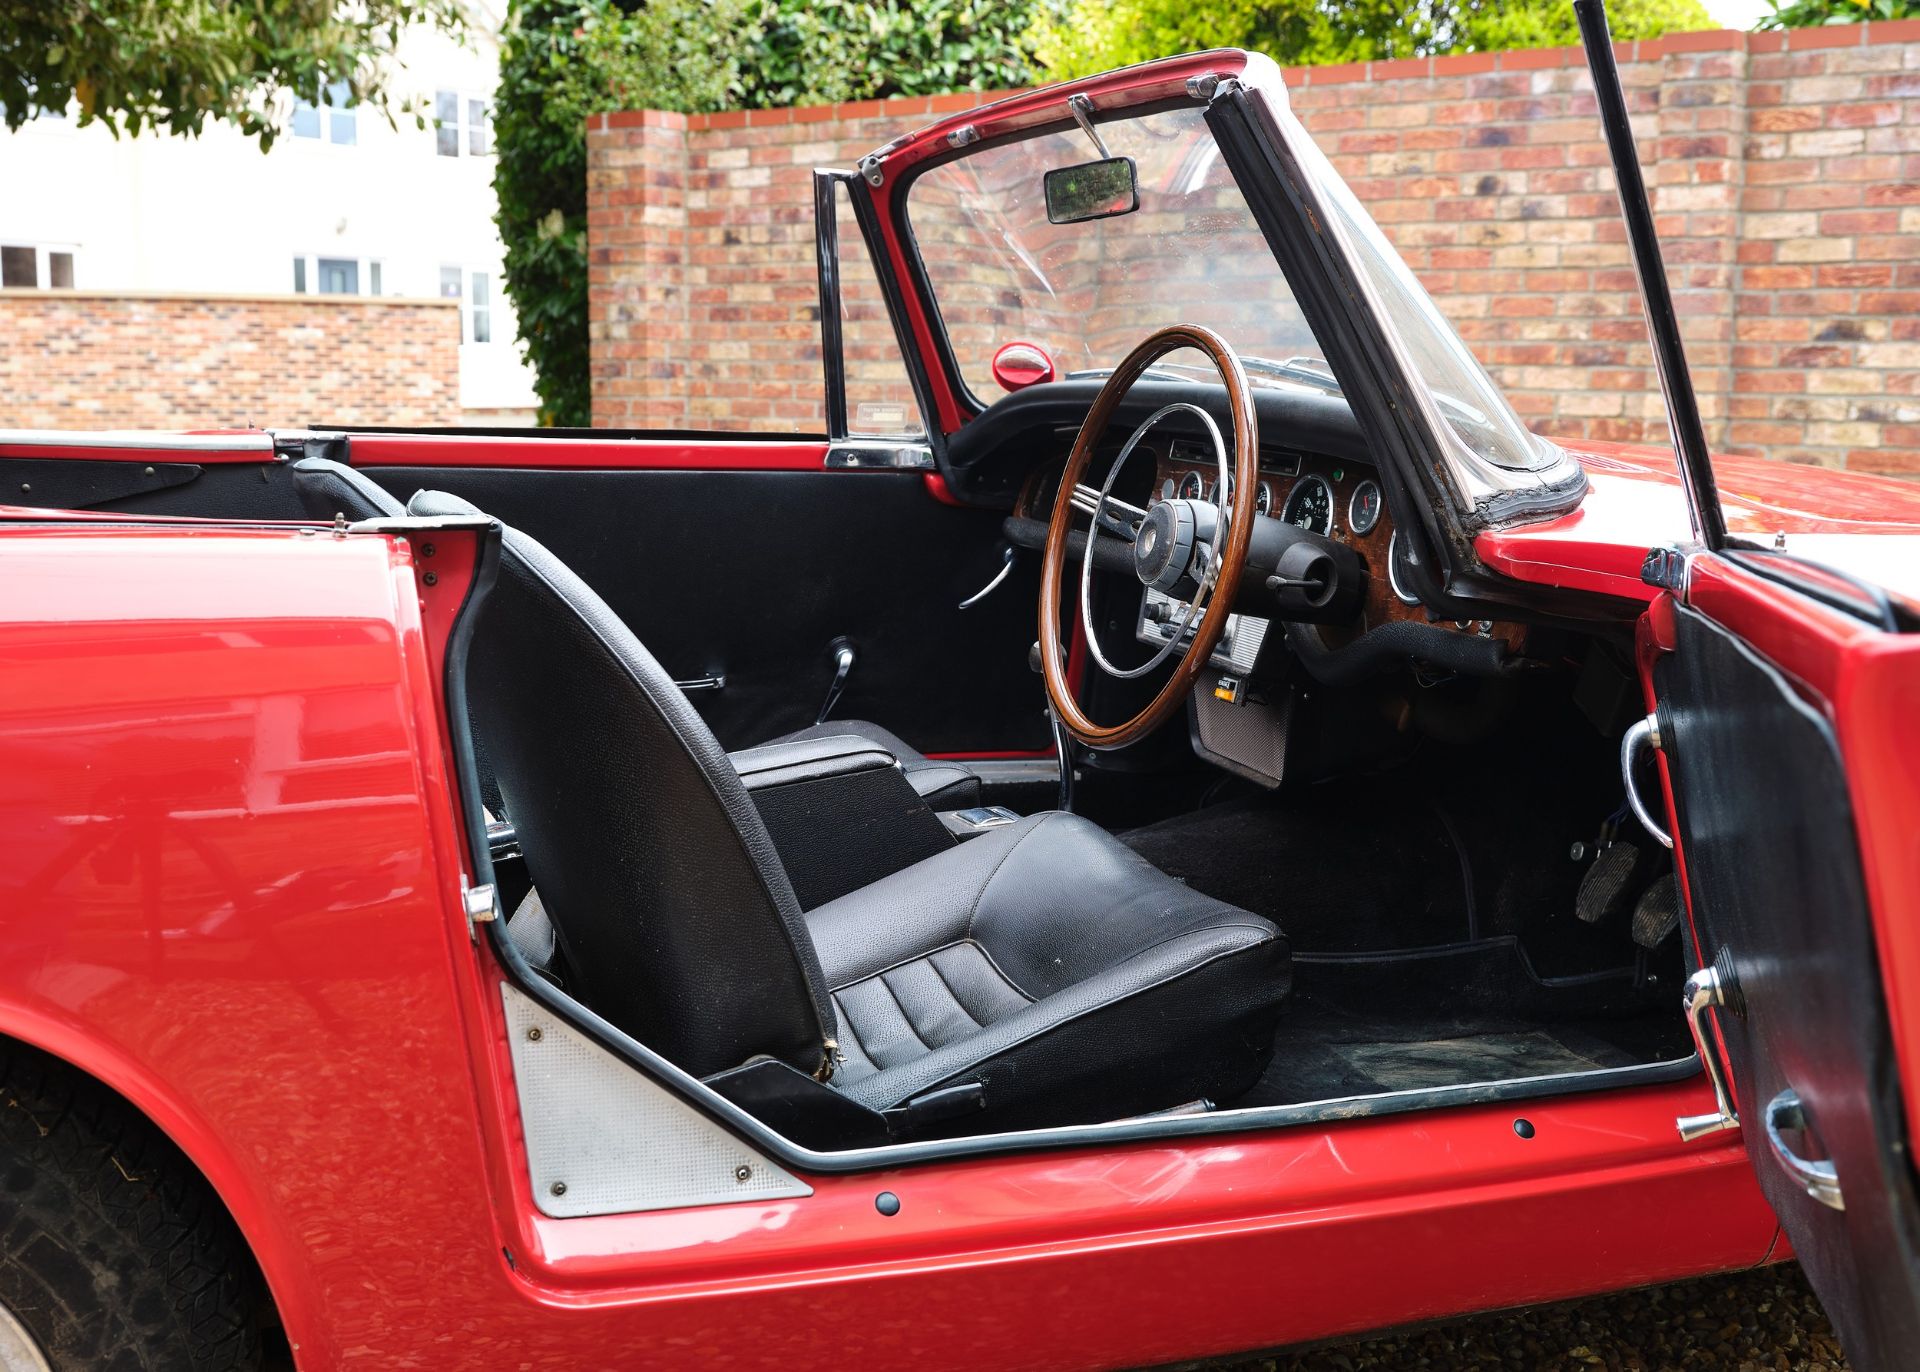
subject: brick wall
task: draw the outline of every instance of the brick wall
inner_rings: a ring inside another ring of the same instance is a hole
[[[385,424],[456,424],[461,418],[458,391],[459,312],[455,302],[327,296],[184,296],[167,294],[0,290],[0,428],[160,429],[297,425],[313,422]]]
[[[1719,449],[1840,467],[1920,475],[1920,21],[1901,21],[1771,34],[1697,33],[1620,46],[1619,57],[1711,439]],[[1293,106],[1529,422],[1547,434],[1664,443],[1666,429],[1604,147],[1579,51],[1556,49],[1289,70]],[[841,165],[931,118],[993,97],[957,96],[686,117],[647,111],[596,116],[589,121],[589,227],[595,423],[818,430],[821,422],[809,170]],[[848,289],[854,397],[902,395],[886,366],[893,347],[869,279]]]

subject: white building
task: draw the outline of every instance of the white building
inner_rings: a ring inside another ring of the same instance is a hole
[[[406,34],[398,52],[401,68],[389,84],[397,105],[409,97],[423,105],[428,127],[397,111],[394,128],[379,111],[302,103],[268,154],[227,124],[210,120],[199,139],[156,133],[117,138],[98,124],[81,129],[70,117],[41,115],[14,133],[0,132],[0,286],[258,295],[286,292],[353,293],[386,296],[458,296],[461,300],[460,401],[471,423],[531,422],[537,402],[501,282],[503,249],[494,224],[491,106],[497,79],[503,0],[472,5],[473,22],[464,44],[430,28]]]

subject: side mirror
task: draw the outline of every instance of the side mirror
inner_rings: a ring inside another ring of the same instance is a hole
[[[1044,174],[1043,183],[1049,223],[1059,225],[1125,215],[1139,209],[1136,165],[1131,157],[1114,157],[1048,171]]]

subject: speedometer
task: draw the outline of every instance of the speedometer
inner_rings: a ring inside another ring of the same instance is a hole
[[[1198,501],[1202,498],[1204,487],[1203,480],[1197,472],[1189,471],[1181,476],[1178,489],[1179,499]]]
[[[1301,478],[1294,486],[1283,509],[1282,518],[1287,522],[1324,537],[1330,535],[1333,521],[1333,493],[1327,482],[1320,476],[1311,474]]]

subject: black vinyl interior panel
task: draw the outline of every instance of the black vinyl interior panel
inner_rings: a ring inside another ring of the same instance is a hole
[[[516,469],[383,467],[364,470],[403,500],[422,487],[450,491],[538,539],[594,587],[677,680],[725,675],[726,687],[690,697],[726,748],[737,749],[813,723],[832,679],[831,642],[844,636],[856,647],[856,662],[833,717],[874,720],[928,753],[1043,748],[1048,742],[1042,686],[1026,663],[1037,625],[1038,558],[1029,556],[987,600],[965,612],[957,604],[986,584],[1001,565],[1000,515],[936,502],[918,473]]]
[[[1900,1088],[1843,764],[1830,724],[1778,672],[1725,630],[1692,610],[1680,611],[1677,649],[1657,667],[1662,736],[1673,776],[1693,907],[1702,922],[1703,959],[1731,965],[1745,1013],[1721,1011],[1744,1135],[1762,1185],[1859,1372],[1909,1367],[1920,1342],[1920,1225]],[[1844,1212],[1815,1202],[1773,1156],[1764,1125],[1767,1104],[1789,1086],[1801,1096],[1811,1128],[1784,1136],[1801,1157],[1833,1160],[1844,1195]]]

